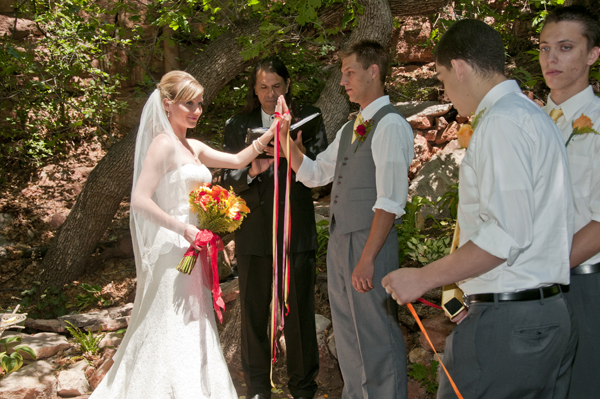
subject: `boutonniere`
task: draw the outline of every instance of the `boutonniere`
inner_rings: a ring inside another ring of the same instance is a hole
[[[358,142],[354,152],[356,152],[361,142],[362,143],[366,139],[374,124],[374,120],[373,119],[369,119],[369,120],[363,122],[357,125],[354,131],[355,136],[356,134],[356,139]]]
[[[574,135],[586,134],[590,133],[599,134],[594,128],[593,130],[593,124],[590,118],[583,114],[574,121],[572,123],[573,130],[565,145],[566,148]]]
[[[469,145],[471,137],[485,110],[484,108],[475,116],[470,124],[465,124],[461,127],[457,133],[457,137],[459,145],[463,148],[467,148]]]

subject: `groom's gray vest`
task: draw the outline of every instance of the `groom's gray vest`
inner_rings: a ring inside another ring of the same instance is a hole
[[[390,104],[381,108],[373,117],[374,123],[372,128],[363,142],[356,141],[351,143],[353,132],[354,120],[350,121],[343,129],[340,141],[331,195],[330,210],[331,221],[335,220],[337,232],[343,234],[370,228],[374,217],[373,207],[377,199],[376,182],[376,169],[371,150],[372,140],[380,120],[389,113],[401,114]]]

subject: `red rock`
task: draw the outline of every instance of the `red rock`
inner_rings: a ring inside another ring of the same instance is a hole
[[[25,327],[34,329],[40,331],[47,331],[61,333],[65,332],[66,330],[60,321],[55,319],[48,319],[50,320],[42,319],[35,319],[27,318],[24,323]]]
[[[436,135],[435,143],[439,145],[449,142],[457,138],[458,127],[458,123],[456,122],[452,122],[451,124],[446,127],[443,131],[439,131],[437,137]]]
[[[114,362],[112,359],[115,353],[116,353],[116,349],[107,349],[104,353],[101,360],[102,362],[101,366],[97,369],[89,379],[89,383],[92,391],[95,390],[107,373]]]
[[[408,381],[407,387],[408,393],[407,398],[410,399],[426,399],[427,397],[426,387],[425,386],[421,387],[421,383],[417,381],[410,379]]]
[[[427,130],[427,131],[422,133],[423,137],[429,142],[435,141],[437,136],[438,132],[437,130]]]
[[[461,124],[466,123],[469,121],[469,118],[467,117],[457,115],[456,117],[456,121]]]
[[[56,214],[51,217],[49,224],[52,229],[55,230],[59,228],[65,222],[66,218],[64,215]]]
[[[447,336],[453,331],[456,326],[456,324],[450,321],[444,313],[442,313],[423,320],[423,325],[429,337],[437,352],[443,352],[445,348],[445,341]],[[419,340],[422,347],[427,350],[433,352],[431,347],[424,336],[421,331]]]
[[[432,121],[427,116],[417,115],[412,117],[411,117],[407,120],[413,129],[423,130],[430,129],[432,126]]]
[[[439,116],[441,117],[436,117],[436,125],[435,125],[437,130],[444,130],[448,126],[448,122],[446,120],[443,116]]]

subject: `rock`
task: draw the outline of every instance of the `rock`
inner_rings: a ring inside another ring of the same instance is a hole
[[[407,389],[408,393],[407,398],[410,399],[427,399],[427,395],[426,388],[425,386],[421,387],[421,383],[415,380],[411,379],[408,380]]]
[[[63,370],[59,373],[58,378],[57,394],[62,397],[76,397],[89,392],[90,386],[85,375],[85,370],[87,367],[87,360],[82,360],[69,368],[68,370]]]
[[[118,347],[122,341],[123,340],[124,334],[122,333],[108,332],[104,337],[99,343],[98,346],[99,348],[112,347]]]
[[[424,47],[423,44],[427,43],[431,32],[431,24],[427,18],[417,17],[407,17],[400,28],[400,33],[396,32],[393,36],[398,38],[396,43],[392,43],[396,50],[396,60],[399,62],[429,62],[434,61],[434,59],[431,45]]]
[[[54,355],[61,351],[71,348],[73,346],[67,340],[65,336],[55,333],[44,332],[32,335],[22,334],[22,340],[19,342],[14,342],[9,345],[8,354],[14,352],[13,348],[18,345],[27,346],[33,350],[36,356],[37,360],[45,359]],[[23,359],[32,360],[31,356],[23,352],[19,352],[23,355]],[[16,333],[16,335],[21,335],[20,333]]]
[[[223,283],[221,285],[222,292],[222,296],[223,300],[226,304],[233,301],[239,297],[240,290],[239,289],[239,279],[234,279],[229,282]]]
[[[438,131],[436,130],[428,130],[422,133],[422,134],[425,139],[429,142],[431,142],[435,141],[438,134]]]
[[[424,130],[432,128],[432,122],[430,118],[426,116],[420,115],[414,115],[408,118],[407,119],[407,120],[413,129]]]
[[[419,363],[425,365],[429,365],[431,362],[433,358],[433,354],[429,352],[423,348],[419,347],[417,347],[412,350],[411,351],[408,356],[411,363]]]
[[[336,360],[337,359],[338,359],[336,346],[335,343],[335,338],[333,330],[332,330],[328,336],[327,339],[327,345],[330,352]]]
[[[443,130],[438,131],[438,133],[435,139],[435,144],[440,145],[451,141],[457,139],[457,134],[459,127],[457,122],[452,122],[451,124],[446,126],[447,127]]]
[[[393,105],[407,120],[412,117],[417,116],[426,116],[434,118],[447,114],[452,108],[452,104],[448,103],[446,104],[441,104],[435,101],[413,101],[409,102],[400,102]]]
[[[85,314],[71,315],[67,315],[59,317],[58,320],[62,323],[63,327],[67,325],[66,321],[68,321],[78,328],[82,328],[87,331],[97,332],[99,329],[103,331],[113,331],[128,327],[131,310],[134,304],[130,303],[120,307],[115,307]]]
[[[332,324],[330,320],[324,316],[317,314],[315,315],[316,327],[316,333],[319,334],[323,332],[328,329],[331,325]]]
[[[445,130],[448,125],[448,123],[446,119],[442,116],[440,116],[435,118],[436,123],[435,124],[435,128],[438,130]]]
[[[439,314],[428,318],[422,321],[424,327],[433,345],[438,352],[443,352],[445,348],[445,341],[447,336],[453,331],[456,326],[456,324],[450,321],[444,313]],[[433,353],[433,350],[425,338],[421,331],[419,341],[422,347],[427,350]]]
[[[49,398],[56,394],[56,388],[57,382],[54,373],[54,368],[50,363],[43,361],[37,361],[27,365],[3,378],[0,385],[0,399],[26,399]]]
[[[416,195],[435,201],[446,192],[447,188],[458,181],[459,168],[465,153],[466,149],[459,149],[456,140],[453,140],[440,152],[435,155],[424,165],[410,184],[408,197],[410,201]],[[446,207],[441,214],[437,208],[427,207],[422,207],[421,211],[424,217],[431,215],[445,217],[450,217],[449,212]]]
[[[19,40],[25,38],[31,34],[36,35],[41,35],[42,33],[36,26],[35,22],[27,19],[19,18],[16,19],[16,27],[15,24],[15,18],[8,17],[4,15],[0,15],[0,36],[8,35],[14,37],[15,40]]]
[[[13,219],[12,215],[7,213],[0,213],[0,228],[2,228],[12,223]]]
[[[45,331],[61,333],[67,332],[64,326],[59,320],[53,319],[35,319],[27,318],[24,323],[25,327],[33,329],[39,331]]]
[[[90,387],[92,391],[95,390],[107,373],[114,362],[112,359],[115,353],[116,353],[116,349],[106,349],[102,357],[101,362],[102,362],[101,366],[97,368],[89,379]]]
[[[49,222],[50,227],[54,230],[58,229],[65,222],[66,218],[64,215],[57,214],[53,214]]]

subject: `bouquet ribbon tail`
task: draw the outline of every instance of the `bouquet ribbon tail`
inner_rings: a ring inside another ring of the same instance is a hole
[[[221,325],[223,321],[222,311],[225,309],[225,304],[222,298],[222,292],[219,284],[218,265],[218,251],[224,250],[224,244],[220,237],[209,230],[204,229],[199,231],[195,239],[194,244],[200,247],[204,247],[208,246],[208,251],[207,258],[210,257],[210,267],[206,267],[206,271],[209,282],[213,300],[213,306]],[[190,274],[194,267],[200,253],[191,245],[177,267],[177,270],[183,273]],[[201,261],[205,260],[205,256],[201,256]]]

